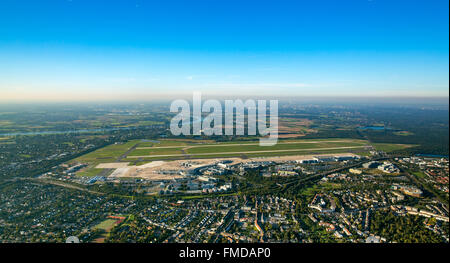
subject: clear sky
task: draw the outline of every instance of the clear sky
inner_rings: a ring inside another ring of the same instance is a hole
[[[347,96],[449,96],[449,8],[447,0],[408,1],[394,0],[320,0],[272,1],[216,0],[154,1],[132,0],[100,1],[78,0],[1,0],[0,5],[0,101],[35,100],[151,99],[167,95],[188,94],[195,90],[214,95]]]

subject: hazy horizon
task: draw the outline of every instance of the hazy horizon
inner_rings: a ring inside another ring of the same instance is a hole
[[[235,95],[215,95],[202,93],[201,96],[203,102],[209,99],[213,99],[221,101],[228,100],[235,100],[239,99],[244,101],[248,99],[259,100],[270,100],[276,99],[283,103],[295,102],[303,105],[318,104],[355,104],[382,105],[397,104],[401,106],[406,105],[414,105],[418,107],[423,105],[438,106],[449,106],[449,97],[439,97],[391,96],[302,96],[286,96],[274,95],[270,96],[266,95],[243,95],[239,96]],[[52,100],[46,99],[40,100],[36,99],[28,100],[0,100],[0,105],[64,105],[80,105],[84,104],[89,105],[94,104],[107,105],[122,104],[161,103],[169,105],[174,100],[179,99],[192,100],[192,93],[188,94],[166,95],[157,97],[153,96],[137,96],[133,98],[105,98],[99,99],[95,97],[88,99],[79,99],[75,98],[57,99]]]

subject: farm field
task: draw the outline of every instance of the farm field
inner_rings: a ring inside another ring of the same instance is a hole
[[[13,144],[16,142],[12,139],[11,138],[11,137],[0,137],[0,144]]]

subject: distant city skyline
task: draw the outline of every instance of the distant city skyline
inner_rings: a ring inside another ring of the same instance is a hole
[[[113,100],[148,100],[190,95],[195,90],[211,96],[269,96],[292,97],[313,96],[322,97],[449,97],[449,1],[385,1],[379,0],[325,1],[166,1],[157,3],[146,1],[94,1],[69,0],[53,1],[7,1],[0,2],[0,102],[19,101],[78,101]]]

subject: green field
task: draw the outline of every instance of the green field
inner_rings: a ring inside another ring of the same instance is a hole
[[[95,168],[94,167],[90,168],[89,167],[85,170],[83,170],[77,173],[78,176],[93,177],[99,174],[103,171],[103,169]]]
[[[90,153],[84,155],[74,160],[77,162],[101,163],[108,162],[113,162],[123,154],[127,152],[131,148],[139,142],[139,140],[133,140],[126,143],[119,144],[115,144],[107,146]]]
[[[200,155],[188,154],[160,157],[156,156],[140,157],[135,157],[131,156],[122,160],[122,161],[133,162],[137,161],[141,164],[148,162],[146,161],[165,160],[171,160],[190,159],[201,158],[205,159],[220,158],[229,158],[236,157],[241,158],[264,157],[276,157],[280,156],[301,155],[327,154],[347,153],[351,152],[357,154],[366,153],[361,149],[351,149],[329,150],[320,150],[318,149],[314,150],[304,149],[306,150],[301,150],[285,152],[265,152],[243,153],[238,154],[228,153],[216,153],[204,154]]]
[[[129,153],[127,157],[122,161],[154,160],[161,159],[170,160],[196,158],[239,157],[256,157],[273,156],[296,155],[317,154],[353,152],[358,153],[366,151],[367,141],[348,139],[337,139],[303,140],[293,139],[291,140],[280,140],[275,146],[259,146],[259,141],[238,141],[224,142],[198,141],[162,141],[158,144],[154,143],[144,145],[140,143],[138,147]]]
[[[381,143],[373,143],[372,145],[374,146],[376,150],[387,152],[391,152],[397,150],[405,149],[406,148],[413,147],[414,145],[397,144]]]
[[[100,232],[96,239],[92,241],[95,243],[103,243],[105,239],[109,234],[109,233],[114,226],[115,226],[122,221],[115,219],[107,219],[101,222],[97,225],[93,227],[92,226],[92,230],[100,230]]]
[[[162,146],[156,145],[152,147],[138,147],[127,156],[131,158],[138,156],[146,157],[171,157],[189,155],[194,156],[223,157],[242,154],[255,156],[276,155],[282,155],[309,152],[336,151],[362,150],[367,143],[365,141],[349,140],[341,140],[332,139],[319,141],[309,140],[287,140],[281,141],[273,146],[259,146],[259,141],[247,142],[237,142],[198,144],[186,144],[182,146]]]
[[[415,171],[411,173],[421,179],[426,179],[427,177],[427,176],[424,172],[420,171]]]
[[[92,228],[94,229],[98,229],[103,230],[107,232],[116,224],[118,220],[116,219],[106,219],[97,225]]]
[[[211,144],[216,142],[212,140],[203,140],[185,139],[181,139],[179,140],[159,140],[159,143],[151,142],[140,141],[139,143],[139,147],[157,147],[176,146],[185,146],[189,145],[206,144]]]
[[[259,141],[240,141],[218,142],[210,140],[176,139],[178,140],[163,139],[156,142],[152,142],[141,140],[133,140],[126,143],[110,145],[80,157],[74,160],[78,162],[85,162],[93,164],[118,161],[119,157],[124,157],[119,161],[138,162],[156,160],[171,160],[197,158],[219,158],[240,157],[244,158],[255,157],[297,155],[344,153],[350,152],[358,154],[367,155],[368,151],[367,146],[372,145],[377,149],[387,152],[408,147],[408,145],[380,143],[374,144],[370,144],[366,141],[353,139],[310,139],[306,140],[292,139],[279,140],[277,144],[273,146],[259,146]],[[86,176],[91,176],[99,173],[98,169],[92,169],[96,166],[89,166],[91,168],[79,173]]]
[[[0,137],[0,144],[13,144],[16,142],[10,137]]]

